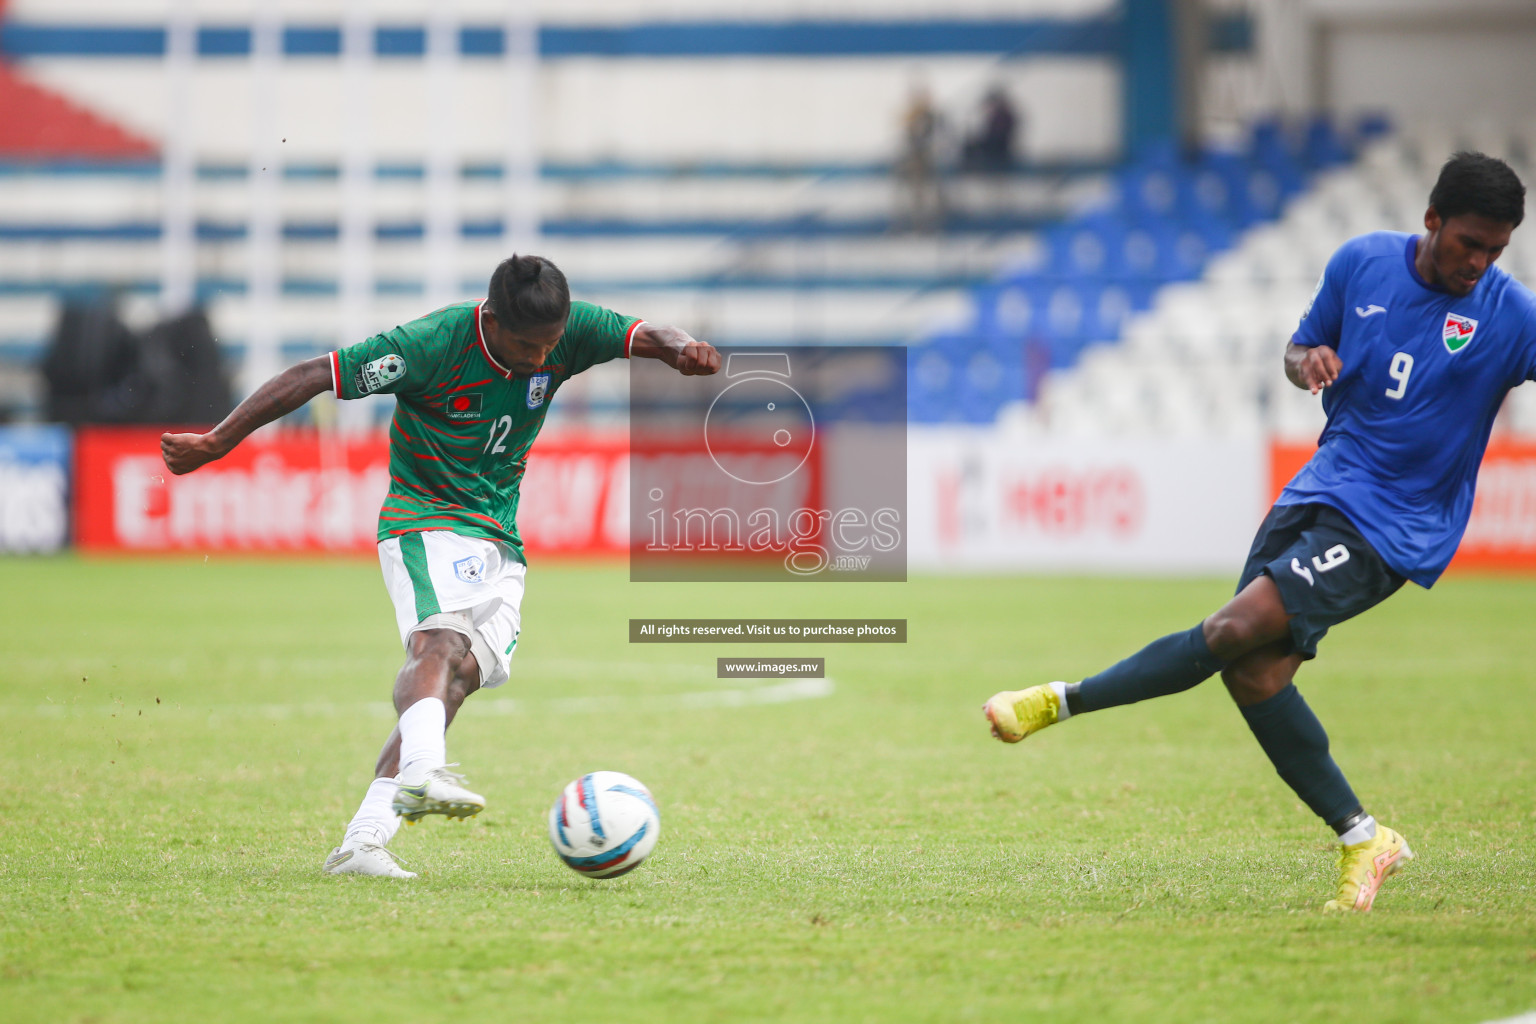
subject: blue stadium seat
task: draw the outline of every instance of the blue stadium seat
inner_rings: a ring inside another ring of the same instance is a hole
[[[1022,360],[1016,356],[1011,359],[1002,359],[989,343],[978,346],[960,366],[957,385],[952,399],[960,422],[989,423],[995,420],[998,411],[1004,404],[1023,398],[1023,373]]]
[[[910,419],[919,422],[942,422],[949,403],[957,374],[955,366],[942,346],[935,342],[908,350],[908,406]]]
[[[1307,166],[1314,170],[1321,170],[1345,164],[1351,160],[1352,155],[1348,147],[1340,136],[1332,119],[1326,116],[1314,117],[1307,125],[1302,155]]]
[[[1047,253],[1043,266],[1013,269],[973,294],[973,317],[968,332],[937,335],[913,357],[913,418],[945,417],[942,407],[960,405],[948,417],[983,423],[988,410],[1021,395],[1031,400],[1044,370],[1075,365],[1085,345],[1118,340],[1130,315],[1151,308],[1158,289],[1167,283],[1199,279],[1213,254],[1233,247],[1239,234],[1254,224],[1277,218],[1288,198],[1306,188],[1311,172],[1351,160],[1352,141],[1327,119],[1317,119],[1294,134],[1276,120],[1255,123],[1245,152],[1211,151],[1187,160],[1170,144],[1150,148],[1117,173],[1115,199],[1050,229],[1044,237]],[[1360,123],[1358,138],[1384,129],[1380,120]]]

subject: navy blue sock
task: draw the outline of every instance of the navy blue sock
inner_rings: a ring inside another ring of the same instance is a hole
[[[1266,700],[1240,709],[1252,732],[1282,778],[1317,815],[1336,829],[1362,811],[1360,803],[1330,754],[1328,738],[1322,726],[1296,687],[1292,684]]]
[[[1225,663],[1212,654],[1203,636],[1203,624],[1190,630],[1165,636],[1101,673],[1084,679],[1067,691],[1068,708],[1071,713],[1095,711],[1179,692],[1193,687],[1225,667]]]

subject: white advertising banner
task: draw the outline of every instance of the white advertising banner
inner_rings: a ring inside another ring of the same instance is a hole
[[[66,428],[55,426],[0,427],[0,552],[39,553],[59,551],[67,543],[69,530],[68,487],[70,452],[70,436]]]
[[[1267,506],[1269,459],[1266,441],[1197,439],[1075,440],[1014,437],[996,429],[914,428],[909,434],[910,565],[915,570],[1024,571],[1237,575]]]

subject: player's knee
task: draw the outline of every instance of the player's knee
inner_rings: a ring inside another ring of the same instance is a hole
[[[1265,642],[1255,624],[1245,616],[1225,608],[1208,617],[1203,624],[1203,634],[1207,644],[1213,654],[1225,661],[1231,661],[1253,650]]]

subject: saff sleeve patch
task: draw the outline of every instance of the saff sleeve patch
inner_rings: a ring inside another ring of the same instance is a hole
[[[381,357],[359,367],[354,377],[354,388],[361,396],[374,393],[399,380],[406,374],[406,361],[401,355],[392,353]]]

